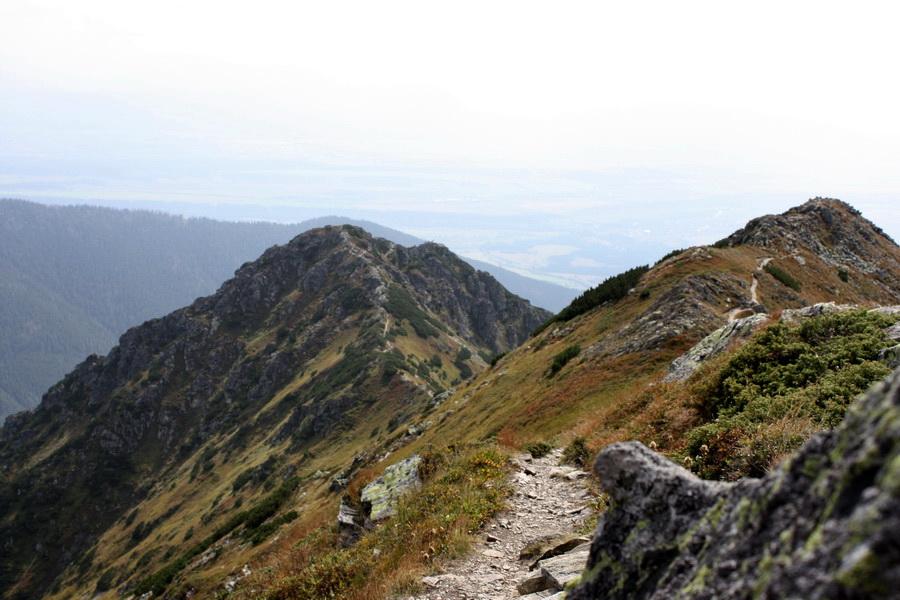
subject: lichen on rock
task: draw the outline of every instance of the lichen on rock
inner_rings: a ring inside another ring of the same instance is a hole
[[[387,468],[382,476],[378,478],[363,489],[360,497],[365,506],[370,506],[369,517],[372,521],[378,521],[393,516],[396,512],[397,500],[404,494],[420,485],[419,468],[422,458],[418,455],[414,455]]]
[[[746,479],[732,484],[704,481],[636,442],[613,444],[599,453],[595,467],[613,501],[613,507],[603,515],[595,533],[587,566],[579,584],[567,593],[567,600],[603,598],[629,599],[698,598],[893,598],[900,584],[900,369],[855,402],[839,429],[814,436],[790,459],[763,479]]]

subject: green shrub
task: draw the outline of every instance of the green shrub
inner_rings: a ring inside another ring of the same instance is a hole
[[[539,458],[544,456],[553,450],[554,446],[550,443],[545,441],[540,441],[524,444],[523,449],[535,458]]]
[[[113,586],[115,582],[116,572],[115,568],[113,567],[104,572],[98,580],[95,590],[96,594],[110,590]]]
[[[845,283],[849,281],[849,274],[848,270],[843,268],[839,268],[837,272],[838,273],[838,277]]]
[[[490,366],[493,367],[507,354],[507,352],[503,352],[495,355],[490,359]]]
[[[792,276],[781,268],[770,264],[766,264],[763,269],[784,285],[797,291],[801,291],[801,284]]]
[[[656,265],[660,264],[668,259],[678,255],[684,252],[686,250],[683,248],[679,249],[676,249],[669,252],[663,256],[655,263]]]
[[[888,375],[890,369],[878,359],[879,351],[891,344],[884,338],[883,329],[897,319],[876,313],[854,311],[809,318],[798,326],[775,323],[759,333],[730,357],[719,370],[704,380],[697,376],[692,389],[695,406],[706,423],[688,432],[685,454],[691,459],[694,471],[706,478],[733,480],[745,475],[761,476],[775,460],[797,448],[813,431],[834,427],[841,421],[849,404],[872,384]]]
[[[587,447],[587,439],[583,436],[576,436],[567,446],[563,452],[563,457],[566,462],[574,464],[583,468],[589,467],[593,460],[593,455]]]
[[[432,318],[421,309],[409,293],[394,284],[388,288],[386,301],[383,307],[396,318],[407,320],[418,336],[424,339],[431,337],[438,337],[438,329],[444,329],[443,325]]]
[[[581,350],[580,345],[576,344],[567,348],[556,355],[555,356],[549,370],[549,376],[551,377],[558,373],[565,365],[580,354]]]

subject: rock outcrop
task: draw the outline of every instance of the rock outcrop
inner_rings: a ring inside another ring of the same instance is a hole
[[[895,598],[900,585],[900,369],[857,400],[838,429],[815,436],[778,469],[762,479],[746,479],[732,484],[704,481],[636,442],[613,444],[600,452],[594,467],[614,502],[596,528],[587,565],[579,584],[567,593],[567,600],[608,599],[841,598]]]
[[[764,313],[759,313],[734,321],[712,332],[687,352],[672,362],[664,381],[684,381],[705,362],[739,343],[748,339],[768,323],[777,320]],[[855,305],[839,305],[832,302],[817,304],[799,309],[789,309],[782,311],[779,318],[786,323],[797,324],[805,320],[825,314],[839,313],[862,309]],[[893,363],[898,352],[889,347],[881,358],[894,369],[897,365]],[[885,338],[891,340],[900,339],[900,327],[893,325],[885,330]],[[872,311],[887,314],[900,313],[900,306],[874,308]]]
[[[768,215],[751,220],[746,226],[721,242],[730,246],[749,245],[764,247],[778,247],[792,253],[802,249],[807,250],[834,267],[848,267],[873,277],[880,281],[885,290],[896,292],[898,285],[894,275],[900,268],[900,262],[894,241],[879,228],[861,216],[858,210],[839,200],[823,198],[815,198],[780,215]]]
[[[360,498],[364,506],[368,508],[368,516],[373,521],[379,521],[396,514],[396,508],[397,502],[402,495],[420,486],[419,467],[422,461],[418,454],[388,467],[382,475],[363,489]]]

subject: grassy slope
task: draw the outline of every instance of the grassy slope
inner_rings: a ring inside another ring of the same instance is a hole
[[[758,273],[760,301],[771,310],[836,299],[853,303],[879,297],[880,290],[861,275],[852,272],[845,283],[835,269],[819,263],[813,256],[805,256],[806,264],[756,248],[709,249],[712,259],[692,259],[690,251],[666,261],[644,277],[637,293],[546,330],[479,375],[459,386],[456,393],[442,405],[430,410],[426,404],[409,405],[408,388],[389,388],[352,428],[316,440],[301,455],[292,453],[285,443],[274,448],[256,440],[237,462],[220,457],[209,471],[203,471],[191,482],[190,474],[203,451],[158,485],[131,524],[121,523],[105,535],[91,565],[77,578],[74,572],[54,597],[62,599],[89,590],[111,565],[118,572],[143,576],[162,566],[169,547],[175,557],[236,513],[238,498],[246,508],[266,496],[262,484],[232,492],[232,483],[242,471],[263,463],[269,456],[285,456],[281,465],[296,463],[303,482],[288,508],[296,508],[301,516],[260,547],[232,548],[205,567],[191,570],[184,579],[203,593],[221,588],[223,574],[238,570],[244,564],[289,574],[294,544],[320,525],[334,523],[339,495],[327,490],[331,478],[363,451],[375,455],[389,448],[394,451],[384,462],[372,464],[355,475],[350,489],[357,489],[388,465],[413,453],[466,441],[493,438],[513,447],[538,439],[553,440],[565,446],[578,436],[589,436],[588,445],[592,450],[607,442],[634,437],[661,444],[674,453],[684,449],[684,439],[674,439],[699,424],[696,413],[686,403],[685,392],[649,393],[647,385],[658,381],[671,361],[700,338],[700,331],[675,336],[659,348],[612,357],[589,355],[588,348],[646,312],[660,293],[687,275],[730,273],[749,283],[760,258],[768,257],[803,284],[799,295],[765,273]],[[433,353],[440,355],[446,381],[457,377],[453,363],[458,346],[434,345],[416,336],[408,323],[402,323],[410,336],[395,335],[394,347],[426,364]],[[174,507],[181,507],[146,538],[135,545],[130,539],[135,523],[154,520]],[[561,351],[576,344],[586,350],[550,378],[547,370]],[[312,369],[323,370],[339,358],[343,338],[321,353]],[[431,423],[424,435],[398,446],[406,425]],[[726,298],[716,298],[712,306],[722,316],[732,307]],[[391,430],[389,424],[398,412],[408,415],[411,421]],[[309,372],[284,390],[272,403],[310,378]],[[139,568],[141,558],[155,548],[161,548]],[[225,440],[212,439],[206,445],[224,445]],[[260,339],[255,347],[262,348],[272,340]],[[190,540],[184,541],[187,530],[194,530]]]
[[[362,389],[378,400],[364,407],[354,407],[334,430],[320,433],[307,444],[293,447],[290,438],[273,446],[266,435],[248,441],[234,442],[235,432],[213,436],[186,461],[153,483],[148,499],[138,506],[134,516],[126,515],[101,538],[89,560],[69,570],[51,598],[66,598],[95,589],[97,580],[112,568],[114,585],[141,580],[180,556],[235,515],[261,501],[286,467],[294,466],[302,483],[293,498],[279,513],[295,508],[301,516],[286,529],[286,537],[267,547],[243,547],[228,551],[226,571],[277,550],[311,527],[334,519],[340,494],[329,491],[330,481],[362,452],[385,454],[405,436],[408,423],[429,410],[425,390],[430,384],[416,374],[426,369],[430,380],[444,386],[460,376],[454,361],[463,343],[449,338],[419,338],[408,322],[391,317],[389,329],[398,325],[407,333],[392,335],[390,345],[404,354],[405,370],[389,379],[375,374]],[[360,337],[360,327],[341,331],[296,378],[281,389],[257,414],[261,415],[274,408],[290,394],[316,381],[316,374],[325,374],[346,356],[347,348]],[[213,560],[207,569],[191,569],[190,583],[202,590],[221,584],[223,560]],[[274,457],[278,468],[263,482],[233,490],[233,482],[244,472],[259,466]],[[247,355],[259,354],[277,340],[277,331],[268,330],[245,340]],[[143,523],[150,534],[138,540],[131,534]],[[276,432],[288,417],[269,428]],[[469,362],[474,367],[479,359],[474,352]],[[440,357],[440,367],[431,364],[434,356]],[[113,589],[105,594],[114,597]]]

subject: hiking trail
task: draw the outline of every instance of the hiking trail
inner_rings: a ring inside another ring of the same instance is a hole
[[[539,459],[525,455],[512,458],[514,470],[509,479],[514,492],[508,501],[508,509],[492,520],[480,533],[467,556],[444,564],[440,573],[423,578],[423,590],[418,596],[402,596],[406,600],[501,600],[550,598],[564,586],[565,582],[580,573],[586,561],[588,537],[580,538],[579,534],[592,514],[593,495],[583,482],[588,473],[569,466],[559,466],[562,451],[558,449]],[[544,550],[555,551],[559,556],[544,561],[534,570],[529,570]],[[526,547],[537,548],[536,554],[520,558]]]

